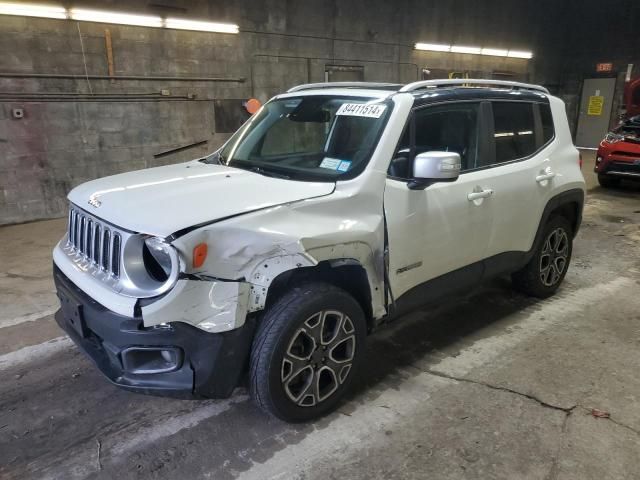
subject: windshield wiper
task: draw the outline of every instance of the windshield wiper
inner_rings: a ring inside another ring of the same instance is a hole
[[[286,179],[290,179],[291,177],[287,175],[275,172],[271,170],[267,170],[261,167],[255,166],[253,167],[249,167],[248,170],[262,175],[275,178]]]

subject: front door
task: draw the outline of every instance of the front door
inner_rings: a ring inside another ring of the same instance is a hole
[[[584,148],[596,148],[609,129],[611,116],[612,104],[614,95],[616,78],[595,78],[584,80],[580,108],[576,138],[576,146]]]
[[[393,295],[396,299],[412,288],[432,279],[482,261],[486,254],[492,229],[494,202],[488,186],[489,173],[485,170],[473,171],[479,158],[483,156],[478,140],[478,117],[480,113],[480,104],[472,102],[462,102],[424,108],[415,112],[390,167],[384,195],[384,203],[388,234],[389,256],[389,279]],[[463,173],[456,181],[448,183],[435,183],[422,190],[410,190],[408,184],[413,155],[427,151],[455,151],[461,155]],[[482,271],[478,263],[476,268],[469,268],[469,273],[478,281]]]

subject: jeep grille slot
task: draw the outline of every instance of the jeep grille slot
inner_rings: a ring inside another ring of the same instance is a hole
[[[79,209],[72,207],[69,213],[68,237],[67,246],[84,261],[89,262],[97,268],[116,278],[120,277],[120,268],[122,256],[122,235],[114,228]]]

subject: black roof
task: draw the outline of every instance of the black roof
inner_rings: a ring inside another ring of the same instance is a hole
[[[455,86],[453,87],[444,87],[423,89],[415,90],[411,92],[415,98],[414,106],[417,106],[456,100],[496,100],[519,101],[529,101],[548,104],[549,100],[546,94],[538,91],[522,89],[510,89],[485,87],[479,88],[475,87]]]

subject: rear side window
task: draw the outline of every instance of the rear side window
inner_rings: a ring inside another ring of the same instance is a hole
[[[532,154],[537,150],[536,143],[535,126],[533,104],[529,103],[511,102],[493,102],[494,128],[494,132],[496,155],[496,163],[502,163],[511,161],[526,157]]]
[[[549,142],[555,135],[553,119],[551,111],[550,106],[545,104],[540,104],[539,106],[542,128],[543,141],[543,145]]]

